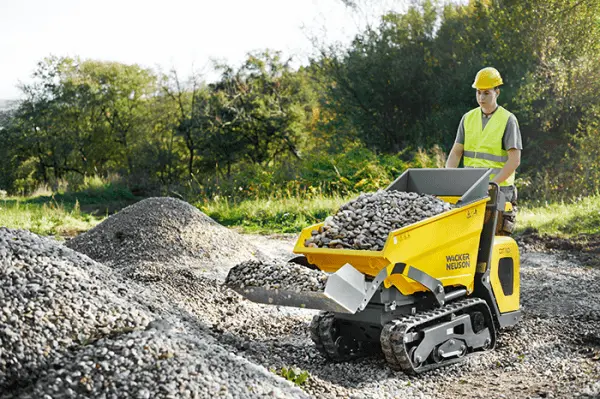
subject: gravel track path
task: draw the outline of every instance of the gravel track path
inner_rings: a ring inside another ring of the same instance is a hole
[[[256,341],[256,327],[249,335],[244,328],[227,330],[222,341],[232,345],[248,359],[268,367],[280,367],[284,365],[294,365],[309,371],[312,378],[305,390],[315,397],[390,398],[394,397],[419,398],[462,398],[466,395],[477,398],[600,398],[600,320],[597,316],[600,309],[600,270],[580,264],[575,258],[564,253],[551,254],[527,252],[522,254],[521,281],[522,287],[521,300],[524,313],[523,321],[513,329],[502,331],[496,350],[472,356],[463,363],[416,377],[411,377],[389,370],[383,358],[371,358],[336,364],[325,361],[314,348],[308,336],[308,327],[312,313],[305,316],[287,317],[293,332],[281,337],[281,321],[269,323],[268,318],[249,321],[244,325],[249,327],[266,324],[279,327],[273,334],[266,326],[261,341]],[[293,248],[293,241],[272,239],[271,247],[279,245],[282,253]]]

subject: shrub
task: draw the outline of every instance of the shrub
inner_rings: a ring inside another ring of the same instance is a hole
[[[282,367],[278,373],[273,367],[270,371],[292,382],[298,386],[305,384],[310,376],[308,371],[303,371],[297,368],[291,368]]]

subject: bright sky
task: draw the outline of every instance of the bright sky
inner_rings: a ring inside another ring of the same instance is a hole
[[[0,99],[15,99],[20,95],[16,85],[20,82],[28,82],[37,62],[50,55],[69,56],[140,64],[155,69],[162,68],[165,72],[174,67],[181,76],[189,76],[193,69],[203,72],[208,81],[217,78],[210,66],[210,58],[217,59],[238,67],[249,51],[266,49],[281,50],[286,56],[295,55],[297,62],[302,62],[312,47],[307,36],[317,34],[321,40],[347,42],[358,30],[365,17],[349,11],[340,0],[106,0],[100,2],[83,0],[0,0]],[[383,8],[399,8],[402,1],[372,0]],[[328,31],[321,31],[325,25]]]

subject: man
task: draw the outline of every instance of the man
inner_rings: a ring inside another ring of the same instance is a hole
[[[476,89],[476,97],[479,107],[470,111],[463,116],[459,125],[456,139],[446,163],[446,168],[457,168],[461,159],[464,155],[464,167],[492,168],[491,181],[497,183],[509,202],[516,204],[517,196],[517,191],[514,185],[515,172],[520,163],[522,146],[522,140],[517,119],[513,114],[497,104],[497,100],[500,93],[500,87],[503,83],[500,73],[494,68],[488,67],[480,70],[477,74],[472,87]]]

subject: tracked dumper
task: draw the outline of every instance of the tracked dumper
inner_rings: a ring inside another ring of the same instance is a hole
[[[502,213],[511,209],[497,185],[489,182],[490,169],[409,169],[385,189],[434,195],[453,205],[451,210],[390,232],[381,251],[306,247],[304,243],[323,223],[304,228],[294,248],[295,262],[329,273],[324,292],[303,292],[255,287],[235,288],[242,295],[254,302],[322,310],[312,321],[309,333],[318,350],[326,357],[334,361],[345,361],[382,352],[391,368],[411,374],[420,373],[459,361],[471,353],[494,348],[499,329],[512,326],[520,320],[519,290],[519,251],[516,243],[511,237],[496,235],[496,224]]]

